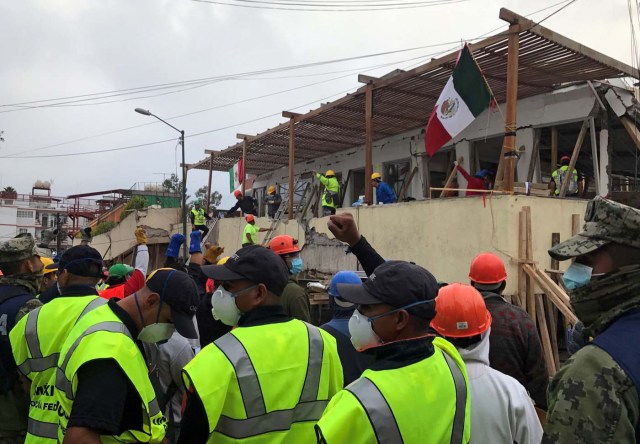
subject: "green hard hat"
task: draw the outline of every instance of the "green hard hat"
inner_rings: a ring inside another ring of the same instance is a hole
[[[196,199],[194,202],[194,205],[199,205],[201,204],[201,200],[200,199]]]

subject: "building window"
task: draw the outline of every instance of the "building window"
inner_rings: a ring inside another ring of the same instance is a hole
[[[17,210],[17,217],[20,218],[33,218],[34,214],[34,212],[33,211]]]
[[[5,199],[4,201],[4,205],[13,205],[14,201],[13,200]]]
[[[25,228],[19,228],[18,230],[18,234],[24,234],[28,233],[28,230]]]

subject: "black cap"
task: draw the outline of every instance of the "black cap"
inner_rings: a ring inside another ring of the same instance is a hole
[[[178,270],[167,268],[163,268],[157,270],[149,275],[146,282],[146,286],[152,291],[160,295],[161,300],[165,303],[170,306],[172,321],[178,333],[186,338],[193,339],[197,339],[198,337],[193,320],[199,300],[198,290],[194,281],[187,273]]]
[[[399,308],[425,301],[434,301],[438,293],[438,282],[432,274],[424,268],[413,263],[402,261],[389,261],[379,265],[362,285],[352,284],[338,284],[338,289],[342,298],[355,304],[362,305],[387,304],[395,308]],[[435,316],[435,309],[433,303],[416,304],[408,310],[411,314],[429,320]]]
[[[252,282],[256,284],[264,284],[269,291],[279,296],[281,295],[289,279],[289,272],[284,261],[278,255],[268,248],[256,245],[250,245],[240,249],[228,259],[224,265],[210,265],[201,267],[203,273],[217,281],[231,281],[244,279]]]
[[[60,272],[66,270],[70,273],[78,276],[102,278],[103,259],[99,252],[95,249],[87,245],[79,245],[70,248],[63,253],[60,259],[59,263],[54,263],[46,267],[46,269],[56,269]],[[92,269],[91,265],[98,265]]]

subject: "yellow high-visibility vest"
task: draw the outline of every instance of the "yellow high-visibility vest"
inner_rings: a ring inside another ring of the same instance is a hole
[[[315,442],[314,427],[331,397],[343,387],[343,376],[335,341],[331,335],[313,326],[298,320],[247,327],[239,327],[205,347],[183,370],[183,377],[188,388],[192,386],[202,402],[207,415],[210,435],[208,442],[223,443],[302,443]]]
[[[355,381],[333,398],[316,427],[326,444],[343,443],[353,444],[388,443],[402,443],[409,444],[428,443],[432,444],[468,443],[470,439],[470,408],[468,379],[465,366],[455,347],[444,339],[436,338],[433,342],[435,351],[432,356],[416,363],[395,369],[375,371],[367,370]]]
[[[83,364],[100,359],[115,359],[140,396],[143,422],[141,430],[128,430],[117,436],[101,435],[102,443],[132,443],[136,442],[161,443],[166,433],[167,422],[159,407],[154,390],[148,375],[148,367],[129,330],[108,305],[103,305],[87,314],[73,327],[61,350],[56,381],[55,397],[59,404],[59,419],[58,436],[59,442],[63,441],[76,393],[78,383],[77,372]]]
[[[95,295],[83,296],[59,297],[29,313],[19,321],[10,333],[12,352],[19,371],[31,381],[29,416],[25,443],[57,443],[58,412],[54,394],[57,365],[60,351],[71,329],[79,319],[92,310],[107,303],[106,300]]]

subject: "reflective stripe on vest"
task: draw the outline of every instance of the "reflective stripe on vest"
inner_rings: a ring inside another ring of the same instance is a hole
[[[29,419],[27,429],[27,433],[34,436],[56,440],[57,440],[57,436],[58,424],[51,423],[40,421],[30,418]]]
[[[242,439],[274,431],[289,430],[292,424],[297,422],[316,421],[320,418],[327,404],[326,400],[317,400],[321,376],[324,343],[320,333],[317,328],[306,323],[309,341],[309,357],[305,379],[299,403],[292,409],[275,411],[267,413],[262,392],[258,378],[250,358],[241,342],[234,335],[229,333],[215,341],[216,345],[229,360],[234,368],[246,413],[248,419],[234,419],[223,416],[219,418],[215,431],[236,439]]]
[[[69,349],[62,364],[58,367],[56,375],[56,388],[64,391],[69,400],[74,400],[72,385],[71,381],[68,380],[65,373],[70,359],[84,337],[99,331],[104,331],[123,334],[129,337],[132,341],[134,340],[129,332],[123,323],[114,321],[108,321],[106,322],[98,323],[91,326],[78,337]]]
[[[27,375],[32,372],[42,372],[48,369],[56,367],[59,359],[59,353],[53,353],[47,356],[42,356],[40,341],[38,336],[37,323],[40,310],[36,310],[29,315],[25,328],[25,337],[31,358],[26,360],[17,367],[22,374]],[[96,298],[87,305],[78,317],[76,321],[82,318],[85,314],[98,307],[108,302],[104,299]]]
[[[399,443],[403,442],[402,436],[392,410],[383,395],[375,384],[367,378],[361,378],[345,388],[355,396],[362,405],[370,420],[375,434],[380,443]],[[453,359],[444,350],[442,353],[451,373],[455,387],[456,395],[456,407],[452,427],[450,443],[454,444],[463,443],[467,390],[464,375]]]
[[[357,380],[345,389],[350,392],[359,400],[366,412],[370,420],[378,442],[383,443],[403,443],[401,434],[392,411],[386,400],[375,384],[367,378],[362,378]]]

